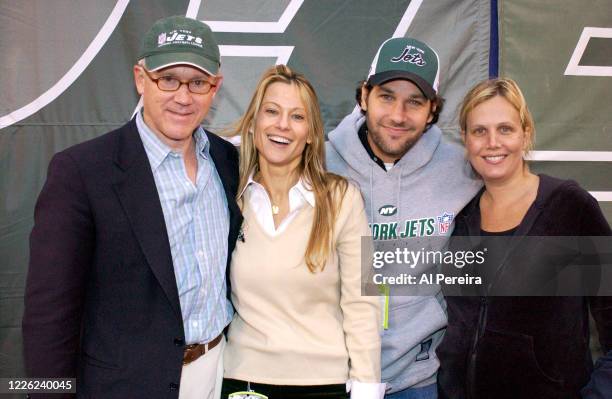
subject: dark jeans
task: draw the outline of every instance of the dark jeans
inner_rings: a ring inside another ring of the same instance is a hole
[[[342,384],[305,386],[279,385],[262,384],[256,383],[251,383],[250,388],[258,393],[265,395],[270,399],[328,399],[337,398],[348,399],[349,395],[346,391],[346,385]],[[228,395],[235,392],[247,390],[247,382],[239,380],[224,378],[222,386],[221,399],[227,399]]]
[[[432,384],[427,386],[419,388],[410,388],[390,394],[385,395],[385,399],[437,399],[438,397],[436,384]]]

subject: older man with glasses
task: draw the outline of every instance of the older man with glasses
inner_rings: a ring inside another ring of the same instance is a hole
[[[56,154],[49,165],[48,176],[37,203],[33,228],[23,328],[25,358],[28,375],[32,377],[76,377],[77,397],[132,398],[208,398],[218,395],[222,368],[223,331],[232,318],[232,307],[227,298],[227,268],[242,218],[235,202],[238,175],[237,154],[233,146],[200,127],[221,84],[219,49],[208,26],[199,21],[177,16],[158,20],[145,36],[139,62],[133,69],[137,91],[142,96],[143,108],[129,123],[114,131]]]

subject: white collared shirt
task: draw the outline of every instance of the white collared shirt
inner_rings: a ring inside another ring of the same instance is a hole
[[[259,183],[253,179],[252,173],[240,197],[244,195],[245,191],[249,190],[249,205],[256,216],[258,222],[265,232],[269,235],[273,237],[281,234],[304,206],[315,207],[315,197],[308,184],[301,177],[298,181],[289,191],[289,211],[287,215],[277,227],[275,227],[272,209],[272,203],[266,189]]]

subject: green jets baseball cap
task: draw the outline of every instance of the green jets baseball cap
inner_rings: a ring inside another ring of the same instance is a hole
[[[390,38],[383,43],[378,50],[373,62],[368,79],[368,83],[374,86],[379,85],[392,80],[401,79],[406,79],[416,84],[428,99],[434,99],[438,89],[439,79],[439,58],[436,52],[426,44],[413,38]]]
[[[200,21],[182,16],[172,16],[158,20],[146,34],[143,41],[139,59],[144,59],[146,66],[149,70],[154,71],[176,65],[189,65],[197,68],[213,76],[217,75],[220,65],[220,56],[219,49],[209,26]]]

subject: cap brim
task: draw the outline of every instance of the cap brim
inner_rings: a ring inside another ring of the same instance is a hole
[[[219,69],[219,64],[209,59],[190,52],[174,52],[168,53],[156,54],[145,57],[145,64],[148,70],[155,71],[177,65],[189,65],[199,69],[207,73],[212,76],[216,76]]]
[[[399,70],[393,70],[389,71],[381,72],[373,75],[368,79],[368,83],[374,86],[382,84],[392,80],[402,79],[411,81],[418,87],[427,98],[431,100],[435,99],[436,92],[428,82],[416,74]]]

